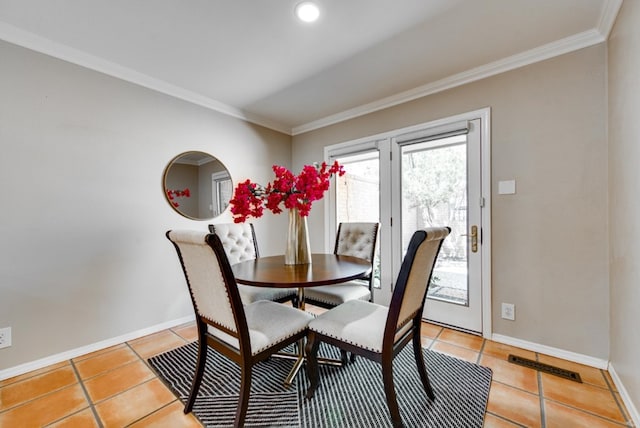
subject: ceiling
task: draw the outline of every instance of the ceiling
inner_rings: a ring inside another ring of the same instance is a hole
[[[0,0],[0,39],[44,53],[148,87],[224,113],[294,135],[601,42],[606,39],[623,0],[318,0],[322,17],[313,25],[296,21],[293,12],[296,0]]]

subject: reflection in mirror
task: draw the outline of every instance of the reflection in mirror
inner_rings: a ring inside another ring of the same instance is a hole
[[[227,169],[218,159],[204,152],[193,151],[180,154],[173,159],[165,169],[163,183],[166,197],[169,203],[177,212],[186,217],[197,220],[209,220],[221,214],[226,209],[232,196],[233,187],[230,175]]]

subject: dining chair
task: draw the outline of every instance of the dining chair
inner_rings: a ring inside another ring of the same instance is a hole
[[[167,231],[166,236],[173,244],[177,252],[191,297],[196,317],[198,336],[198,353],[196,367],[189,396],[183,413],[191,412],[197,396],[203,376],[209,346],[237,364],[241,371],[241,376],[238,406],[236,411],[234,427],[243,427],[248,406],[253,366],[259,362],[266,359],[284,347],[304,338],[307,326],[313,316],[297,309],[271,301],[258,301],[246,305],[242,302],[229,261],[218,235],[197,231]]]
[[[374,275],[373,263],[375,257],[377,240],[379,232],[379,222],[343,222],[339,224],[334,247],[334,254],[352,256],[368,260],[372,265],[372,272],[365,278],[344,283],[308,288],[305,292],[305,301],[314,305],[329,309],[351,300],[357,300],[372,301],[372,287]]]
[[[228,258],[231,265],[247,260],[258,258],[259,254],[258,246],[254,227],[252,223],[223,223],[219,224],[211,224],[208,226],[211,233],[214,233],[219,236]],[[281,303],[291,301],[294,307],[298,307],[298,296],[296,288],[284,288],[262,287],[237,284],[243,303],[247,304],[255,302],[259,300],[269,300]]]
[[[443,241],[450,232],[450,227],[436,227],[414,232],[403,260],[393,293],[389,308],[377,304],[360,300],[349,301],[320,315],[309,323],[307,344],[305,348],[307,356],[307,367],[310,383],[306,396],[311,399],[319,385],[319,379],[317,353],[321,342],[328,343],[381,364],[383,382],[386,399],[392,422],[394,427],[403,427],[393,382],[393,359],[409,342],[413,342],[414,355],[419,375],[425,392],[431,400],[436,399],[425,367],[421,344],[420,331],[423,308],[434,265]]]

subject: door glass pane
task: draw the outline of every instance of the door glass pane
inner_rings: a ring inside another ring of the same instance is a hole
[[[379,222],[379,203],[380,199],[379,172],[379,153],[377,150],[355,155],[336,158],[344,167],[346,173],[341,177],[336,177],[336,224],[343,222]],[[379,289],[379,276],[380,252],[376,250],[376,258],[374,262],[374,277],[373,286]],[[379,238],[377,243],[379,247]]]
[[[402,229],[403,255],[414,231],[432,226],[449,226],[453,230],[444,242],[436,264],[427,298],[468,306],[468,300],[467,223],[467,163],[466,136],[462,135],[421,143],[403,145],[401,149]]]

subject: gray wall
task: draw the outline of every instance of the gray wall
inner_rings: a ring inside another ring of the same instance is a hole
[[[489,106],[492,113],[492,215],[493,332],[602,359],[609,357],[609,291],[607,211],[606,46],[601,44],[368,115],[293,137],[293,165],[298,168],[305,163],[322,159],[324,146],[342,142],[466,112]],[[497,195],[497,181],[516,178],[518,194],[514,195]],[[312,243],[322,241],[322,217],[311,213],[310,226]],[[516,322],[500,319],[500,302],[513,302],[516,306]]]
[[[640,324],[640,263],[638,259],[640,252],[640,168],[640,121],[638,117],[640,110],[640,16],[640,1],[624,1],[608,43],[609,64],[608,75],[609,87],[609,178],[610,256],[611,318],[611,364],[623,383],[636,408],[640,410],[640,334],[637,329]]]
[[[0,217],[0,327],[13,327],[13,347],[0,350],[0,370],[192,315],[192,309],[175,251],[163,235],[170,227],[206,230],[208,222],[197,222],[181,217],[168,206],[163,193],[162,177],[165,166],[176,154],[190,150],[209,152],[226,164],[235,182],[249,178],[265,182],[271,179],[273,162],[289,166],[292,157],[290,137],[37,53],[0,41],[0,178],[3,202]],[[279,252],[287,219],[267,215],[256,223],[261,249],[266,254]],[[228,211],[219,221],[231,221]]]

